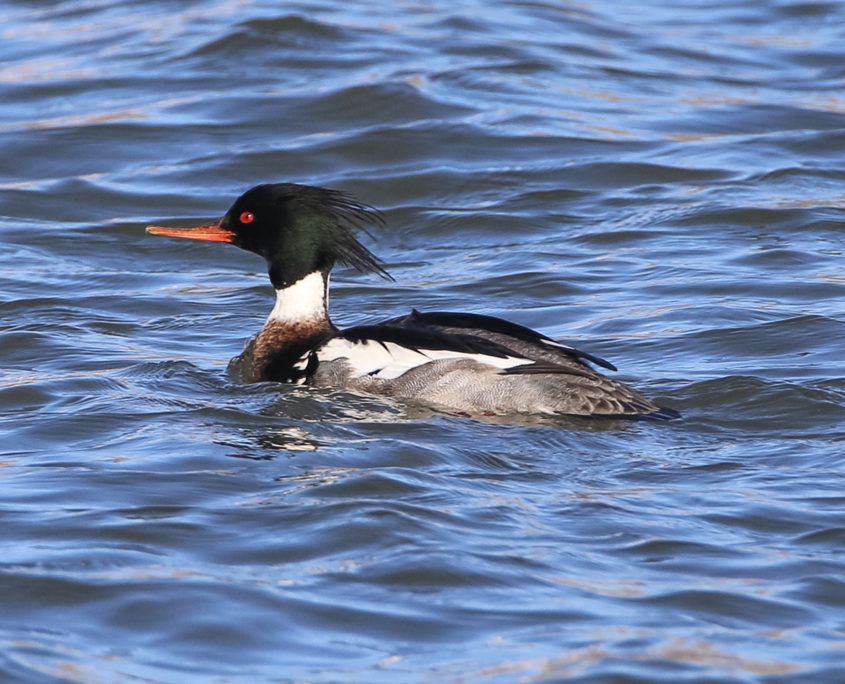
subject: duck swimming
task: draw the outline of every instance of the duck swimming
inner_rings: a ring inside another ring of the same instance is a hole
[[[594,370],[591,364],[616,371],[611,363],[515,323],[481,314],[417,311],[379,323],[340,330],[331,323],[328,307],[329,274],[336,261],[392,280],[382,264],[355,236],[355,230],[383,222],[379,212],[338,190],[288,183],[258,185],[241,195],[219,221],[190,228],[147,226],[147,232],[154,235],[230,243],[264,257],[275,293],[275,305],[261,330],[236,361],[247,381],[274,381],[348,389],[418,402],[450,412],[472,415],[543,414],[670,419],[681,415],[672,409],[660,407],[633,389]]]

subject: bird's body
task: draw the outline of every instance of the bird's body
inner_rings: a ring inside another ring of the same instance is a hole
[[[448,411],[479,415],[532,413],[626,417],[675,418],[678,412],[657,406],[636,391],[594,370],[590,363],[616,370],[610,363],[519,325],[491,316],[445,312],[416,312],[376,324],[338,330],[331,322],[328,309],[328,277],[335,260],[389,277],[379,261],[356,239],[352,231],[365,223],[380,222],[379,213],[338,191],[292,184],[259,185],[240,196],[220,222],[186,230],[152,226],[147,231],[154,234],[233,243],[265,257],[277,301],[262,329],[235,362],[248,381],[275,381],[348,389],[420,402]]]

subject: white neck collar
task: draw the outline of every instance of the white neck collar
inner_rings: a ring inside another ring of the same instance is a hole
[[[276,290],[276,297],[275,304],[266,322],[294,323],[298,322],[328,319],[328,275],[324,275],[321,271],[315,271],[304,277],[287,287]]]

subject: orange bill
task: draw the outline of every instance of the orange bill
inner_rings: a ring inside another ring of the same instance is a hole
[[[206,241],[210,241],[231,243],[235,235],[232,231],[226,230],[217,223],[187,228],[181,228],[150,225],[146,227],[146,232],[153,235],[182,238]]]

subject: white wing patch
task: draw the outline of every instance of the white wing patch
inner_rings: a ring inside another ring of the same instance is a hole
[[[569,351],[576,351],[574,347],[554,340],[542,338],[539,343],[549,346],[555,347]]]
[[[433,349],[414,349],[392,342],[383,342],[372,340],[357,342],[342,338],[333,338],[316,350],[320,361],[329,361],[345,359],[352,369],[353,377],[368,375],[383,379],[394,379],[412,369],[432,361],[444,359],[469,359],[491,366],[502,369],[533,363],[531,360],[512,356],[500,357],[485,354]]]

